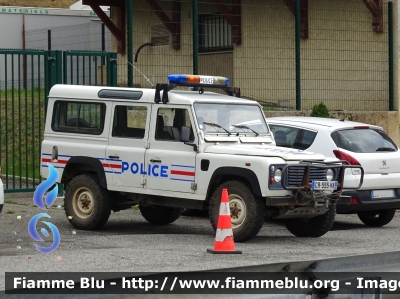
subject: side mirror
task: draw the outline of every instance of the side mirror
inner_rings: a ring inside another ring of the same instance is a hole
[[[194,151],[197,151],[197,145],[193,143],[189,143],[191,133],[191,129],[189,127],[183,126],[182,126],[180,130],[180,141],[185,143],[187,145],[192,146]]]
[[[188,142],[190,139],[190,128],[185,126],[182,126],[180,130],[180,141],[183,142]]]

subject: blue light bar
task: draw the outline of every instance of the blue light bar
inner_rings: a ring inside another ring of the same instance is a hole
[[[226,87],[229,85],[230,81],[227,77],[213,76],[192,75],[178,74],[173,74],[168,76],[168,80],[170,84],[184,85],[195,86],[200,86],[207,87],[205,86],[216,87]]]

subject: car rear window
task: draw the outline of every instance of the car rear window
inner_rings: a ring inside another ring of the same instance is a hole
[[[346,150],[359,153],[365,153],[391,151],[398,151],[397,147],[395,144],[384,132],[376,130],[370,129],[349,129],[347,130],[336,131],[331,134],[333,140],[337,146]]]

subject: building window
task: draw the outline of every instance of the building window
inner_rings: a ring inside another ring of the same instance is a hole
[[[227,51],[232,51],[233,49],[232,37],[231,26],[227,22],[221,15],[217,14],[203,14],[199,16],[199,52],[202,53],[206,52]]]

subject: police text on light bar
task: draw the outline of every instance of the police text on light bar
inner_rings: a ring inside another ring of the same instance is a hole
[[[212,85],[213,87],[222,86],[220,87],[225,87],[229,85],[230,81],[227,77],[213,76],[192,75],[178,74],[173,74],[168,76],[168,80],[170,84],[187,85],[193,86],[196,85]]]

